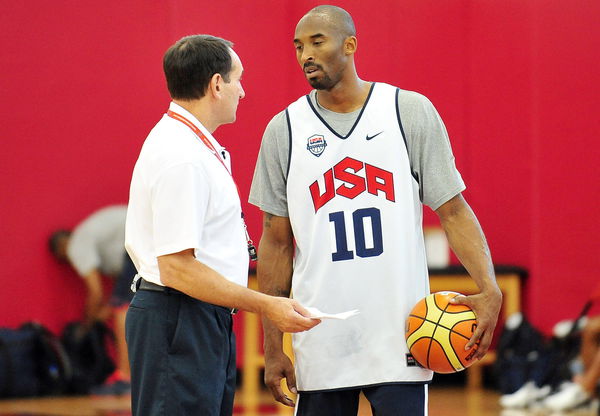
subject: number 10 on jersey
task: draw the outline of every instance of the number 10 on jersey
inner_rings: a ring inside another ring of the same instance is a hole
[[[362,258],[379,256],[383,251],[383,245],[382,230],[380,210],[376,208],[372,207],[355,210],[351,215],[351,220],[348,224],[348,231],[346,224],[346,215],[350,214],[343,211],[334,212],[329,214],[329,220],[333,226],[333,233],[335,237],[335,250],[332,254],[332,261],[341,261],[353,259],[355,255]],[[349,248],[348,236],[351,232],[354,236],[354,251]]]

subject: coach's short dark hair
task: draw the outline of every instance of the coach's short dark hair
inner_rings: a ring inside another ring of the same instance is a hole
[[[166,52],[163,59],[163,67],[169,92],[172,98],[185,100],[196,99],[203,97],[213,76],[218,73],[224,78],[225,82],[229,82],[229,76],[232,66],[232,59],[230,53],[233,43],[221,38],[209,35],[191,35],[181,39],[169,48]]]

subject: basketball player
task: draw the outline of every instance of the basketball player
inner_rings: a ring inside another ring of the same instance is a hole
[[[332,6],[319,6],[309,11],[296,25],[294,44],[299,65],[313,90],[273,118],[265,130],[249,200],[264,212],[263,234],[259,249],[258,279],[261,290],[268,294],[293,297],[301,303],[331,313],[359,309],[360,314],[345,321],[326,321],[309,332],[293,336],[296,369],[282,351],[282,333],[265,318],[265,380],[277,401],[293,407],[294,403],[280,388],[283,377],[292,392],[299,391],[296,407],[297,415],[356,415],[359,393],[363,390],[376,415],[425,415],[427,406],[427,385],[433,373],[410,363],[404,338],[404,321],[412,306],[429,292],[422,226],[422,202],[437,212],[453,249],[481,290],[478,294],[456,300],[473,307],[480,323],[467,348],[481,342],[473,359],[481,359],[489,347],[501,303],[502,296],[495,280],[491,256],[478,221],[460,193],[466,188],[456,168],[444,125],[431,103],[421,95],[381,83],[359,79],[353,62],[358,43],[352,18],[345,10]]]
[[[96,211],[81,222],[72,230],[57,230],[49,237],[49,245],[52,253],[59,261],[69,263],[85,283],[86,293],[85,315],[83,328],[91,328],[95,322],[114,318],[116,362],[116,369],[101,386],[93,386],[91,393],[95,395],[122,395],[130,392],[130,375],[125,336],[125,319],[128,306],[133,296],[130,287],[136,269],[124,249],[126,205],[113,205]],[[109,301],[105,301],[101,276],[105,276],[115,279]]]
[[[241,83],[243,67],[230,42],[206,34],[182,38],[165,53],[163,65],[172,101],[167,112],[152,130],[144,143],[133,172],[126,223],[125,245],[138,271],[135,281],[137,290],[127,314],[126,335],[131,366],[133,414],[137,416],[168,415],[230,416],[233,411],[233,396],[235,388],[235,342],[232,330],[232,315],[236,308],[262,313],[276,322],[278,329],[291,332],[307,330],[318,324],[296,301],[269,296],[247,289],[248,254],[238,191],[231,175],[229,156],[212,135],[220,125],[234,122],[239,101],[245,95]]]

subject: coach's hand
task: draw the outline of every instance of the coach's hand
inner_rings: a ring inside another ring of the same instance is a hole
[[[264,316],[272,322],[280,331],[293,333],[305,331],[310,329],[322,322],[318,319],[310,318],[310,313],[298,302],[290,298],[278,297],[271,297],[264,312]]]
[[[297,394],[296,386],[296,382],[293,364],[288,357],[283,351],[280,350],[276,352],[270,352],[265,351],[265,371],[264,380],[266,385],[270,390],[275,400],[287,406],[294,407],[295,405],[294,401],[284,393],[282,386],[282,379],[286,378],[287,387],[293,394]]]
[[[491,343],[498,316],[502,302],[502,294],[499,289],[497,291],[483,292],[475,295],[465,296],[457,296],[450,300],[455,304],[463,304],[469,306],[474,312],[477,318],[477,327],[471,338],[464,348],[469,349],[479,342],[479,344],[473,358],[479,360],[483,358]]]

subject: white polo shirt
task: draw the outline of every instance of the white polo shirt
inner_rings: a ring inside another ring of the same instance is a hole
[[[125,246],[136,267],[138,274],[146,280],[162,286],[156,257],[193,248],[197,260],[215,270],[232,282],[246,286],[248,273],[248,256],[239,195],[230,172],[231,167],[229,157],[224,149],[194,116],[175,103],[170,103],[170,110],[184,117],[200,129],[217,150],[217,154],[213,153],[189,127],[165,114],[149,134],[143,145],[133,172],[126,223]]]

